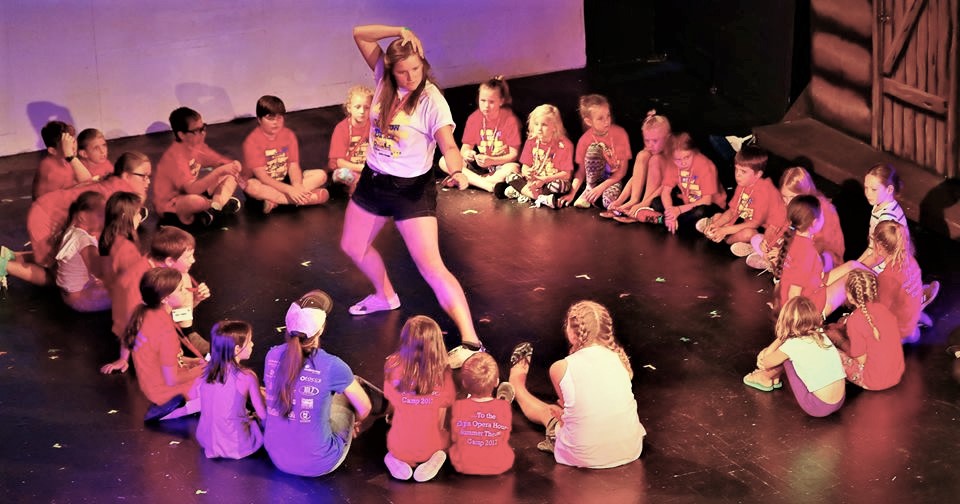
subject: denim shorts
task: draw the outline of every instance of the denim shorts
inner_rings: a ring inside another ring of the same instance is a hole
[[[411,178],[398,177],[378,172],[365,165],[351,200],[366,211],[378,216],[393,217],[396,221],[420,217],[435,217],[437,204],[437,186],[434,174],[432,169],[422,175]]]

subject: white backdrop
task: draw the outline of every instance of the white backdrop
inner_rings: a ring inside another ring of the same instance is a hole
[[[113,138],[166,130],[168,113],[182,104],[199,110],[210,124],[253,115],[255,102],[263,93],[279,95],[291,111],[341,103],[350,85],[371,82],[372,76],[356,50],[351,29],[356,24],[379,23],[409,26],[421,37],[438,81],[444,87],[475,83],[496,74],[515,77],[583,67],[586,61],[582,0],[283,0],[0,0],[0,156],[40,149],[39,128],[50,119],[63,119],[79,128],[97,127]]]

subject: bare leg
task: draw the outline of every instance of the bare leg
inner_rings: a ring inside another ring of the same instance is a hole
[[[530,393],[526,386],[526,382],[529,369],[529,364],[525,361],[521,361],[510,369],[509,376],[509,383],[513,386],[515,393],[515,399],[527,419],[541,425],[546,426],[554,416],[554,410],[559,409],[559,405],[546,403]]]
[[[347,205],[341,242],[341,249],[348,255],[374,286],[376,296],[385,301],[394,297],[396,293],[387,275],[382,258],[376,249],[372,247],[372,243],[386,222],[387,218],[374,215],[361,208],[352,201]]]
[[[263,201],[266,203],[272,203],[274,206],[282,204],[292,204],[288,197],[280,191],[261,182],[255,179],[250,179],[247,183],[245,191],[247,195],[255,199]]]
[[[194,222],[195,214],[211,209],[211,201],[201,195],[189,194],[184,194],[174,198],[174,210],[181,223],[188,225]]]
[[[431,286],[439,303],[456,324],[460,332],[462,341],[479,344],[465,295],[460,284],[444,264],[439,251],[437,221],[436,217],[420,217],[395,222],[397,227],[403,238],[412,257],[425,281]]]
[[[6,272],[10,275],[35,285],[43,286],[53,283],[52,276],[49,271],[37,264],[30,262],[23,262],[19,260],[12,260],[6,263]]]
[[[212,202],[215,204],[214,207],[219,209],[223,207],[230,198],[233,197],[238,185],[237,180],[234,176],[228,175],[224,175],[220,180],[212,192]]]

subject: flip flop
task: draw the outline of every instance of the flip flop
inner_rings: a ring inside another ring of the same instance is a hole
[[[772,391],[776,388],[774,383],[774,386],[770,386],[764,385],[760,383],[749,379],[753,372],[743,377],[743,383],[748,386],[756,389],[761,391],[768,392]]]
[[[612,217],[616,221],[622,223],[629,224],[638,222],[637,220],[631,217],[624,215],[616,215]]]
[[[525,361],[529,365],[531,361],[533,352],[532,345],[528,342],[522,342],[514,347],[510,357],[510,364],[512,368],[522,361]]]

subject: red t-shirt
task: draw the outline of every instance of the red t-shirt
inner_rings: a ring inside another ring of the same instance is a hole
[[[70,163],[66,162],[64,158],[56,158],[46,153],[41,160],[34,178],[32,191],[32,195],[34,200],[50,192],[75,186],[78,182],[75,172]]]
[[[195,381],[203,372],[204,368],[200,365],[189,369],[180,366],[180,361],[183,355],[176,327],[170,314],[162,309],[146,310],[131,354],[136,371],[138,384],[146,397],[155,404],[163,404],[177,395],[187,396]],[[182,377],[189,377],[184,382],[174,386],[166,385],[162,371],[163,365],[173,367],[177,372],[179,382]]]
[[[730,206],[736,210],[736,216],[745,221],[755,222],[766,230],[774,229],[778,231],[787,225],[786,211],[781,194],[768,178],[760,178],[752,187],[737,186],[734,194],[730,201]]]
[[[105,178],[114,172],[114,164],[107,160],[96,164],[87,160],[81,160],[90,173],[91,177],[101,180]]]
[[[451,444],[449,452],[451,463],[458,472],[466,474],[481,475],[493,475],[500,474],[510,469],[514,463],[515,455],[508,442],[511,430],[512,416],[510,403],[498,398],[488,401],[476,401],[470,398],[455,401],[451,413]]]
[[[275,180],[283,181],[288,173],[290,163],[299,163],[299,147],[297,138],[291,129],[285,127],[278,131],[275,139],[269,139],[258,126],[248,135],[243,144],[243,178],[248,179],[254,176],[253,169],[264,167],[268,175]]]
[[[122,336],[134,310],[142,301],[139,288],[140,281],[144,273],[151,268],[149,262],[141,253],[134,243],[125,238],[117,238],[112,245],[109,256],[101,257],[103,261],[103,281],[109,293],[111,300],[112,322],[112,330],[115,335]]]
[[[816,246],[819,251],[828,253],[833,257],[835,266],[842,263],[845,250],[845,243],[839,217],[836,209],[830,200],[822,196],[818,196],[821,206],[821,210],[824,220],[824,225],[820,232],[814,235],[814,241]]]
[[[67,224],[69,207],[84,191],[98,191],[108,199],[113,193],[121,191],[134,192],[132,187],[124,180],[118,177],[109,177],[100,182],[53,191],[37,199],[30,207],[27,217],[27,231],[31,241],[35,263],[45,267],[50,267],[54,262],[57,244],[54,238]]]
[[[921,282],[921,271],[915,259],[911,256],[907,256],[902,265],[888,264],[878,276],[878,295],[877,302],[891,310],[898,322],[899,335],[903,337],[912,334],[917,325],[921,311],[922,296],[911,296],[908,291],[920,291]]]
[[[502,107],[496,121],[486,121],[481,112],[477,109],[469,116],[465,124],[462,139],[463,144],[473,146],[476,152],[492,156],[498,156],[506,154],[509,147],[513,147],[519,151],[521,145],[520,122],[511,109]]]
[[[713,195],[712,202],[722,207],[726,204],[724,195],[719,189],[716,166],[707,157],[698,152],[694,156],[688,169],[680,169],[674,164],[670,164],[664,169],[662,186],[670,191],[675,186],[679,187],[682,201],[686,204],[697,202],[707,195]]]
[[[370,124],[369,119],[360,126],[352,126],[351,120],[348,116],[335,126],[330,142],[329,156],[329,166],[331,170],[337,169],[337,159],[344,159],[352,163],[365,164],[369,140]]]
[[[384,394],[393,407],[394,412],[391,426],[387,436],[387,449],[397,458],[411,465],[426,461],[436,451],[446,449],[449,445],[449,433],[443,427],[439,416],[441,408],[449,408],[454,402],[456,392],[451,370],[447,368],[441,388],[428,395],[418,395],[411,393],[402,393],[397,390],[392,376],[400,371],[393,369],[385,370]]]
[[[856,308],[847,319],[846,332],[850,342],[850,356],[854,358],[867,354],[863,369],[863,387],[872,390],[881,390],[889,388],[899,383],[905,368],[904,359],[896,317],[886,307],[879,303],[868,303],[866,307],[873,324],[879,331],[879,341],[875,337],[863,311]]]
[[[546,177],[555,175],[562,171],[573,172],[573,149],[570,142],[566,137],[550,143],[544,143],[535,138],[530,138],[525,143],[520,159],[521,164],[530,168],[522,173],[526,177],[535,176]]]
[[[621,127],[611,123],[607,134],[601,137],[594,134],[592,129],[588,129],[580,138],[577,143],[574,157],[576,164],[583,165],[586,152],[589,146],[594,143],[600,143],[610,151],[607,157],[610,165],[612,166],[616,163],[610,161],[621,160],[620,168],[624,169],[628,160],[632,158],[632,152],[627,132]]]
[[[178,196],[186,193],[187,186],[197,180],[201,168],[223,165],[231,161],[204,144],[194,151],[182,142],[175,142],[165,151],[157,165],[152,184],[154,197],[154,204],[157,211],[161,213],[169,213],[174,211],[174,199]]]
[[[788,300],[789,291],[791,286],[796,285],[802,288],[800,295],[809,298],[820,311],[824,309],[826,302],[826,294],[823,283],[823,265],[821,256],[815,247],[811,238],[799,235],[795,235],[789,245],[781,275],[780,284],[780,298],[781,306],[785,305]]]

